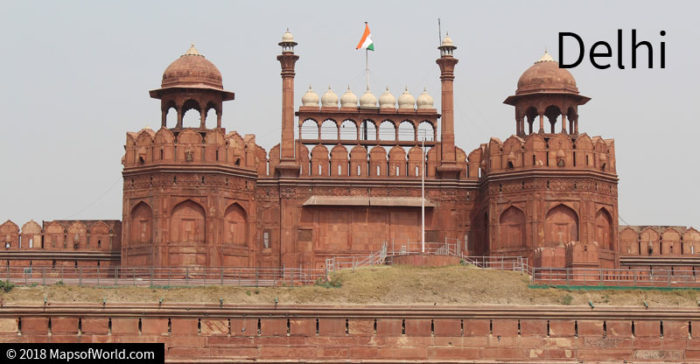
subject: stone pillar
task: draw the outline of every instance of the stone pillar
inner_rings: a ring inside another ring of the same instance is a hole
[[[454,136],[454,105],[453,92],[454,68],[458,61],[452,54],[453,50],[456,49],[450,38],[446,36],[439,48],[441,52],[441,57],[435,61],[439,65],[441,72],[441,134],[441,162],[437,169],[438,174],[440,178],[451,179],[455,179],[458,177],[460,170],[456,163],[456,154]]]
[[[280,151],[280,163],[277,167],[277,172],[280,177],[291,177],[298,176],[300,171],[300,167],[295,158],[294,127],[294,87],[295,63],[300,57],[294,54],[294,46],[297,45],[290,32],[286,32],[283,37],[283,41],[278,44],[282,47],[282,54],[278,55],[277,58],[281,65],[282,89],[282,121]]]
[[[567,133],[566,123],[567,121],[566,114],[562,114],[562,133],[565,134]]]

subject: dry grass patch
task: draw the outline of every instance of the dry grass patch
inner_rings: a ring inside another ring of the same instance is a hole
[[[102,302],[103,299],[110,303],[123,302],[157,303],[161,298],[166,302],[218,303],[221,297],[228,304],[273,304],[276,298],[280,304],[417,304],[462,305],[488,304],[497,305],[586,305],[590,300],[597,306],[642,306],[644,300],[651,306],[678,307],[697,307],[700,292],[689,290],[657,291],[651,290],[624,290],[584,291],[549,288],[529,289],[529,276],[516,272],[483,270],[468,266],[428,267],[398,266],[377,266],[341,271],[333,274],[332,279],[341,283],[339,288],[315,286],[291,287],[268,287],[264,288],[227,286],[154,288],[142,287],[121,287],[117,288],[61,286],[16,287],[10,292],[1,294],[0,299],[7,303],[42,303],[45,297],[50,302]]]

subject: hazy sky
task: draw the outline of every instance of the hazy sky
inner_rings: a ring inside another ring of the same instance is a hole
[[[595,69],[588,60],[572,70],[581,93],[593,99],[579,109],[581,132],[615,139],[619,178],[619,215],[629,224],[688,225],[700,227],[700,197],[697,180],[700,175],[698,102],[700,95],[698,4],[694,2],[512,1],[445,2],[437,1],[248,1],[200,1],[38,2],[5,0],[0,6],[1,57],[0,108],[3,112],[0,151],[3,176],[0,183],[0,220],[11,219],[21,225],[28,220],[121,218],[121,160],[126,132],[160,125],[160,101],[149,98],[147,91],[159,87],[163,70],[193,44],[222,71],[225,88],[236,93],[236,100],[224,104],[223,125],[242,134],[256,134],[258,143],[268,150],[280,139],[281,87],[278,41],[288,26],[297,40],[296,107],[309,84],[321,95],[330,84],[339,96],[349,84],[357,95],[362,94],[364,82],[364,53],[354,49],[362,34],[364,20],[370,24],[376,49],[370,56],[372,88],[377,97],[387,85],[397,98],[406,85],[416,97],[425,86],[440,105],[437,17],[458,47],[455,87],[456,144],[468,152],[495,136],[504,140],[515,131],[513,108],[501,102],[515,91],[518,77],[548,48],[556,60],[558,32],[575,32],[584,40],[587,52],[595,41],[609,41],[616,55],[616,31],[624,29],[623,55],[627,69],[621,71],[614,66],[606,70]],[[630,30],[636,27],[638,38],[653,43],[657,68],[661,40],[666,42],[666,69],[630,68]],[[575,57],[577,51],[566,43],[565,60]]]

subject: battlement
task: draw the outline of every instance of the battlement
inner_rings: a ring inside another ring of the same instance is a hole
[[[587,134],[573,135],[561,133],[557,134],[532,134],[521,136],[512,135],[504,142],[493,136],[488,144],[483,144],[468,155],[468,177],[480,177],[495,173],[512,172],[535,168],[541,169],[594,171],[614,175],[616,171],[615,160],[615,148],[613,139],[604,139],[598,136],[591,138]]]
[[[148,127],[136,133],[132,132],[127,133],[125,149],[125,154],[122,160],[125,170],[150,166],[173,166],[201,165],[218,166],[254,171],[263,176],[267,176],[267,154],[265,150],[255,143],[255,136],[249,134],[242,137],[236,132],[225,133],[225,129],[194,129],[172,130],[164,127],[155,132]]]
[[[119,251],[121,246],[121,221],[117,220],[64,220],[42,221],[43,227],[33,220],[23,224],[20,231],[20,227],[9,219],[0,226],[0,237],[4,251],[28,251],[33,250],[70,252],[87,251]]]

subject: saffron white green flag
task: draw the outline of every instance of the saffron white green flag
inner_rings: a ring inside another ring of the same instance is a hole
[[[365,29],[362,37],[360,41],[356,47],[356,49],[365,49],[374,51],[374,45],[372,40],[371,39],[371,33],[368,25],[366,21],[365,23]]]

